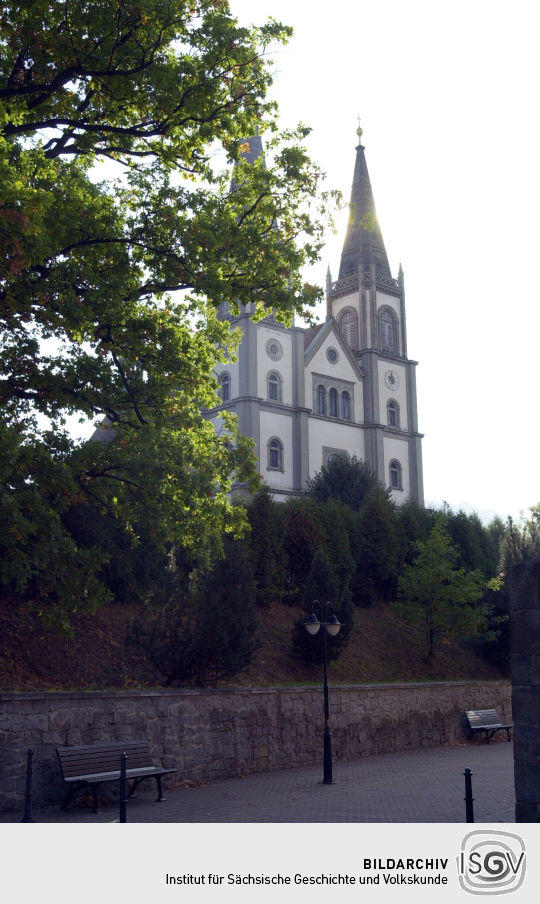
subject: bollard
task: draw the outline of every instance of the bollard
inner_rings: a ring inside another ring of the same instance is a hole
[[[464,772],[465,780],[465,798],[464,798],[466,805],[466,823],[474,823],[474,816],[473,803],[474,799],[472,796],[472,771],[467,767]]]
[[[119,823],[126,823],[127,783],[126,772],[127,756],[125,752],[121,753],[120,776],[120,812]]]
[[[25,810],[22,822],[35,822],[31,815],[32,801],[32,788],[33,766],[33,751],[30,747],[27,752],[26,784],[25,799]]]

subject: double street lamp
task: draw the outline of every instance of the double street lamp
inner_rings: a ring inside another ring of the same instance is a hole
[[[328,784],[333,784],[332,769],[331,736],[329,728],[329,708],[327,674],[327,647],[326,632],[331,636],[338,635],[341,625],[334,612],[332,604],[328,602],[321,604],[318,600],[314,600],[312,606],[312,613],[307,619],[304,625],[309,634],[316,635],[322,626],[323,631],[324,667],[324,719],[325,723],[324,738],[323,783]],[[318,608],[320,617],[315,613]]]

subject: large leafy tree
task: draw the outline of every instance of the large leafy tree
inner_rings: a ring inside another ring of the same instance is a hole
[[[320,176],[301,146],[305,129],[279,136],[267,91],[272,79],[266,51],[273,42],[286,40],[290,31],[271,20],[260,28],[241,28],[224,0],[35,0],[4,5],[0,14],[0,386],[2,465],[2,583],[61,622],[80,604],[96,605],[108,596],[100,577],[110,552],[101,544],[81,546],[68,528],[70,508],[89,505],[111,517],[135,546],[139,541],[139,525],[144,522],[158,550],[178,542],[201,551],[226,530],[239,531],[243,516],[227,497],[232,481],[254,478],[249,449],[226,414],[218,432],[201,413],[216,406],[214,367],[233,351],[227,326],[215,317],[218,304],[254,303],[260,316],[267,311],[284,320],[318,298],[317,290],[301,281],[300,268],[319,254],[321,219],[310,208]],[[75,443],[65,424],[72,415],[107,422],[110,442]],[[267,130],[269,161],[247,162],[248,136]]]

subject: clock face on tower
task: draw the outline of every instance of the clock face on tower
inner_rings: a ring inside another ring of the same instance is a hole
[[[385,382],[387,387],[391,390],[396,390],[399,388],[400,382],[399,376],[396,372],[392,370],[388,370],[385,374]]]

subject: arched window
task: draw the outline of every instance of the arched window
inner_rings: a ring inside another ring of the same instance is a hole
[[[338,409],[338,394],[336,388],[331,388],[329,391],[329,415],[332,417],[338,417],[339,412]]]
[[[379,339],[380,349],[391,354],[398,355],[398,342],[397,321],[394,313],[388,308],[383,308],[379,314]]]
[[[219,380],[220,386],[220,390],[219,390],[222,402],[226,402],[230,400],[231,396],[231,380],[230,376],[226,371],[220,375]]]
[[[387,404],[387,421],[389,426],[400,427],[399,407],[398,403],[394,400],[390,400]]]
[[[230,313],[230,307],[229,302],[221,302],[218,308],[218,319],[223,320],[228,317],[229,317]]]
[[[326,415],[326,390],[324,386],[318,385],[316,389],[316,408],[317,414]]]
[[[353,349],[358,349],[359,345],[358,332],[358,317],[356,311],[350,309],[346,309],[341,314],[339,318],[339,326],[348,345]]]
[[[281,401],[282,397],[282,383],[281,376],[276,372],[270,372],[267,379],[267,384],[268,400]]]
[[[402,489],[402,473],[401,464],[396,460],[391,460],[389,467],[390,487],[393,489]]]
[[[283,445],[279,439],[274,437],[269,440],[268,445],[268,469],[273,470],[278,470],[283,471]]]
[[[345,390],[341,395],[341,415],[344,420],[351,420],[351,398],[349,392]]]

